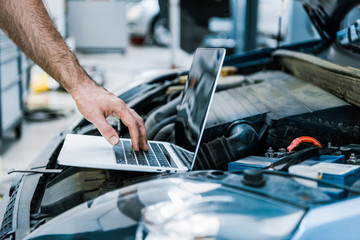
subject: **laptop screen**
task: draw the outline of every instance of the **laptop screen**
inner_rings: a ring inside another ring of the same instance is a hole
[[[197,154],[197,152],[206,122],[206,118],[210,107],[211,101],[215,91],[217,79],[218,79],[225,54],[225,49],[209,48],[200,48],[196,50],[193,61],[185,87],[183,95],[177,110],[178,111],[175,123],[175,131],[174,135],[175,144]]]

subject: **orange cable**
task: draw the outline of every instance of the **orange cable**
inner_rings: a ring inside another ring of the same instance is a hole
[[[321,143],[314,138],[313,137],[305,136],[301,136],[303,137],[299,137],[293,140],[289,146],[288,145],[287,149],[290,153],[292,150],[300,145],[300,143],[304,142],[311,143],[315,146],[318,147],[322,147]]]

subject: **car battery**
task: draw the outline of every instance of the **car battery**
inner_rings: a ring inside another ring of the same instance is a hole
[[[228,163],[228,171],[232,172],[237,171],[242,171],[249,168],[255,168],[264,169],[281,160],[283,158],[273,158],[258,156],[249,156],[244,158]]]
[[[343,155],[322,155],[314,157],[308,159],[304,161],[299,164],[300,165],[312,166],[321,162],[332,163],[337,163],[344,164],[345,162],[345,156]]]
[[[340,163],[345,164],[345,156],[343,155],[322,155],[314,157],[313,157],[307,160],[311,160],[319,162],[336,163]]]
[[[355,181],[359,179],[360,175],[360,166],[349,165],[343,164],[323,162],[312,166],[313,168],[317,169],[318,172],[322,174],[322,181],[328,182],[340,185],[351,186]],[[346,197],[346,191],[342,189],[337,188],[333,188],[326,184],[319,182],[317,187],[334,199],[341,199]]]
[[[323,181],[339,185],[344,185],[351,186],[360,176],[360,166],[348,165],[344,164],[345,162],[345,155],[322,155],[320,156],[314,157],[304,161],[298,165],[304,165],[316,170],[320,174]],[[347,193],[346,191],[340,188],[334,188],[326,184],[320,182],[315,185],[333,199],[339,200],[345,198]]]
[[[350,186],[357,180],[359,179],[360,175],[360,166],[351,165],[335,163],[320,162],[320,163],[313,165],[312,168],[315,168],[318,172],[322,174],[322,178],[321,179],[327,182],[334,183],[334,184]],[[325,184],[319,183],[318,186],[321,187],[330,187]]]

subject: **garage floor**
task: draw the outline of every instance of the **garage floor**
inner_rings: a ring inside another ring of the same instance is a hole
[[[4,139],[3,146],[3,154],[1,164],[0,187],[0,194],[4,195],[11,184],[12,176],[6,173],[11,169],[25,169],[28,165],[47,145],[50,140],[64,129],[72,124],[79,116],[74,103],[70,95],[65,92],[60,92],[56,91],[36,95],[32,95],[29,99],[31,106],[44,106],[57,110],[65,116],[50,120],[24,120],[22,137],[17,141],[11,134]],[[170,62],[171,56],[170,50],[166,48],[152,47],[138,47],[130,46],[124,55],[115,53],[99,54],[79,54],[80,63],[84,66],[96,66],[98,70],[103,72],[105,81],[104,86],[109,90],[115,93],[120,91],[125,88],[142,81],[146,78],[169,70],[171,65]],[[176,57],[176,65],[181,68],[189,68],[192,60],[192,56],[183,52],[179,52]]]

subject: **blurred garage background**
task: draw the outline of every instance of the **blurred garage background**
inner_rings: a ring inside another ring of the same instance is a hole
[[[46,5],[51,16],[59,31],[70,47],[77,55],[81,64],[85,67],[94,80],[114,93],[121,92],[150,77],[175,68],[189,68],[192,60],[192,54],[197,47],[226,47],[228,55],[251,51],[261,48],[274,47],[296,42],[301,42],[318,38],[299,2],[292,0],[119,0],[47,0]],[[11,169],[26,169],[27,165],[42,151],[53,137],[65,128],[69,127],[78,114],[72,98],[50,77],[18,50],[2,32],[0,38],[1,105],[0,114],[1,162],[0,193],[5,190],[12,176],[6,173]]]

